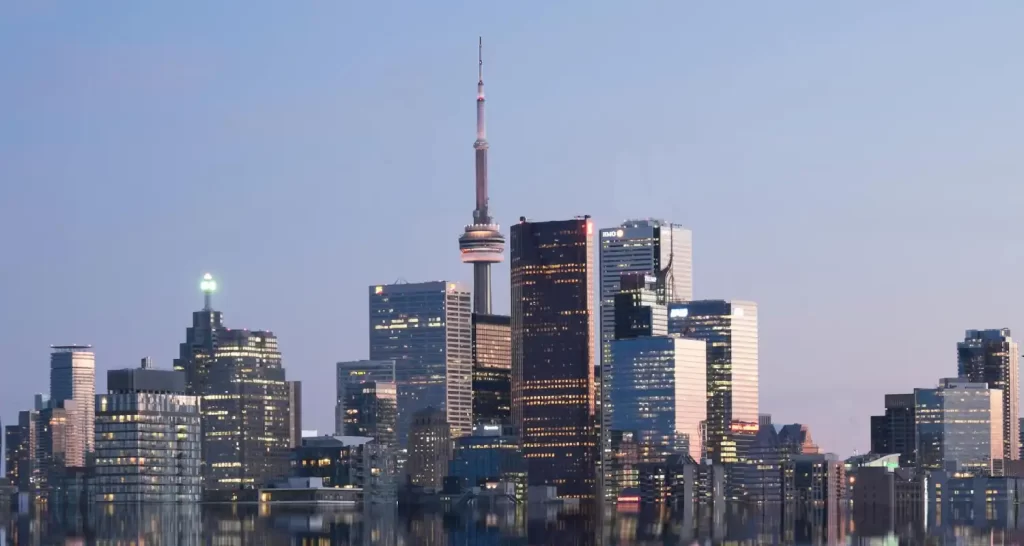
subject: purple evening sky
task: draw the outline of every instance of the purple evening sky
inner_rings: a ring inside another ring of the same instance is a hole
[[[216,303],[231,327],[272,329],[279,335],[289,378],[303,380],[305,428],[332,428],[333,362],[367,355],[366,285],[397,280],[472,279],[458,259],[456,239],[472,213],[476,36],[485,39],[493,213],[505,228],[521,215],[544,220],[591,213],[601,228],[631,217],[664,217],[694,230],[696,296],[756,300],[761,314],[761,408],[780,422],[806,422],[822,448],[844,454],[868,448],[868,416],[882,407],[882,394],[930,385],[955,373],[955,344],[967,328],[1024,327],[1020,285],[1024,246],[1021,134],[1024,129],[1022,2],[785,3],[593,2],[392,2],[212,3],[211,4],[7,2],[0,7],[0,417],[8,422],[48,385],[48,346],[87,342],[96,346],[99,391],[107,369],[134,366],[146,354],[168,367],[200,302],[198,278],[209,270],[221,281]],[[508,263],[495,270],[497,310],[508,312]]]

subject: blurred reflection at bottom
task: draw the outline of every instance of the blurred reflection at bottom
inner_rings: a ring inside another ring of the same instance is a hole
[[[745,545],[768,544],[852,544],[863,545],[912,544],[1024,544],[1024,513],[985,514],[977,518],[948,514],[944,522],[933,515],[928,523],[912,518],[904,520],[855,519],[846,514],[789,513],[781,508],[730,507],[718,513],[674,514],[667,511],[614,508],[599,510],[549,506],[407,510],[371,508],[336,508],[294,505],[276,506],[239,505],[97,506],[79,511],[42,510],[27,514],[0,514],[0,545],[193,546],[264,546],[391,545],[412,546],[627,545],[724,544]]]

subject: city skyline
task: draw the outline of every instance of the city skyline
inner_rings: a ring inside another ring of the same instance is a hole
[[[738,16],[716,7],[684,7],[653,23],[642,11],[598,5],[591,19],[577,23],[563,7],[550,8],[557,24],[528,20],[514,7],[504,19],[494,6],[442,22],[414,7],[392,22],[410,33],[382,46],[358,30],[340,38],[328,15],[255,13],[231,35],[214,37],[228,15],[210,7],[193,31],[208,51],[172,46],[188,32],[181,20],[153,6],[139,6],[89,29],[72,29],[83,8],[45,12],[16,6],[0,28],[0,45],[32,54],[6,61],[13,84],[0,92],[17,113],[0,135],[2,190],[0,225],[7,233],[33,232],[12,241],[0,269],[13,274],[0,290],[6,309],[0,335],[13,376],[0,387],[0,415],[7,424],[46,386],[46,353],[52,343],[89,343],[96,349],[97,392],[105,391],[104,374],[150,355],[160,368],[170,368],[181,336],[182,318],[195,309],[195,278],[209,269],[223,284],[218,305],[234,323],[272,330],[279,336],[293,378],[304,380],[307,429],[332,430],[333,383],[327,379],[335,361],[366,358],[364,287],[396,278],[473,280],[454,252],[453,239],[466,223],[472,166],[466,136],[475,114],[466,83],[476,76],[476,34],[487,36],[493,216],[508,225],[520,215],[543,219],[590,213],[599,227],[636,217],[660,217],[694,232],[696,297],[757,301],[760,312],[760,408],[782,422],[806,422],[826,450],[845,454],[868,449],[868,417],[878,412],[885,393],[909,392],[954,372],[951,345],[968,329],[1024,327],[1011,272],[1024,256],[1024,231],[1010,220],[1022,199],[1011,137],[1024,122],[1017,105],[1020,77],[1005,69],[1016,43],[1006,11],[981,7],[966,17],[956,8],[865,10],[821,8],[769,29],[778,16],[757,6]],[[508,262],[493,267],[495,313],[508,313]],[[937,293],[971,288],[972,296],[939,305]],[[939,39],[962,27],[977,40]],[[913,328],[895,320],[900,310],[914,310]],[[383,20],[378,8],[362,6],[371,20]],[[640,36],[629,29],[642,23],[654,25]],[[988,193],[1004,196],[997,204],[980,198]],[[815,388],[797,378],[815,373]],[[373,225],[366,236],[348,226]],[[386,206],[397,214],[379,221]],[[275,40],[260,40],[273,27]]]

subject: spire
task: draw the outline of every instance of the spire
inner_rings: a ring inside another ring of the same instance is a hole
[[[206,273],[203,278],[200,284],[200,288],[204,295],[204,311],[212,311],[212,296],[218,287],[216,282],[210,273]]]
[[[477,118],[477,145],[486,144],[486,135],[484,109],[485,98],[484,85],[482,74],[482,37],[480,37],[478,44],[478,77]]]

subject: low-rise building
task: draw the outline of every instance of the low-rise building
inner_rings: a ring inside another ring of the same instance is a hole
[[[301,445],[293,450],[291,461],[291,475],[296,478],[315,478],[321,480],[322,487],[357,490],[359,499],[374,503],[393,503],[395,499],[395,473],[393,447],[380,444],[370,437],[336,436],[321,436],[301,439]]]
[[[510,485],[513,497],[518,500],[525,500],[526,474],[526,463],[517,437],[513,435],[510,425],[490,424],[479,424],[474,427],[473,435],[456,439],[452,460],[448,464],[448,476],[445,482],[445,492],[451,494],[477,488],[506,491]]]
[[[358,489],[327,487],[321,478],[307,477],[291,477],[283,480],[272,482],[270,486],[258,490],[258,499],[260,504],[300,504],[304,505],[317,504],[353,505],[363,501],[362,491]]]

